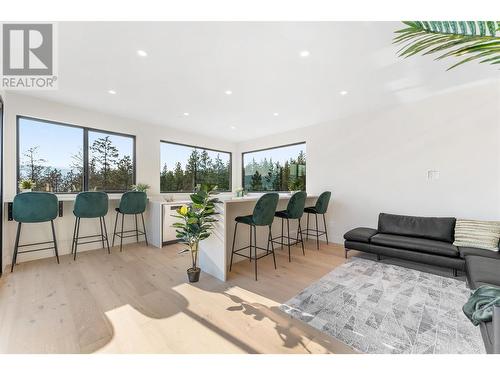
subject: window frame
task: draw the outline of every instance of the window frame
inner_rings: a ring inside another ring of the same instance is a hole
[[[232,158],[232,152],[204,147],[176,142],[171,141],[167,141],[160,139],[160,194],[187,194],[190,192],[182,191],[161,191],[161,144],[163,143],[192,148],[209,151],[222,153],[229,154],[229,190],[218,190],[219,192],[224,193],[232,192],[232,165],[233,167]],[[196,181],[196,175],[195,178]]]
[[[82,129],[82,134],[83,140],[82,144],[83,150],[83,183],[81,192],[89,191],[89,173],[88,166],[89,154],[88,135],[89,131],[118,136],[127,137],[133,139],[133,184],[136,184],[136,136],[129,134],[110,131],[102,129],[94,128],[73,124],[34,117],[22,115],[17,115],[16,118],[16,190],[18,194],[20,191],[19,187],[20,171],[20,120],[24,119],[60,126]],[[112,194],[115,193],[123,193],[127,190],[103,190],[103,192]],[[57,195],[74,195],[80,192],[53,192]]]
[[[245,182],[244,165],[244,158],[245,154],[270,150],[287,147],[292,146],[300,145],[302,144],[307,145],[307,141],[296,142],[282,145],[258,149],[247,151],[241,153],[241,186],[245,191],[253,193],[262,193],[271,192],[284,193],[290,191],[276,190],[265,190],[260,191],[256,190],[246,190],[244,182]],[[306,166],[305,187],[307,191],[307,152],[306,154]]]

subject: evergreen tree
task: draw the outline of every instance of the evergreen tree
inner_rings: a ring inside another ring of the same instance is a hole
[[[262,175],[258,172],[260,171],[256,171],[253,175],[251,181],[251,190],[254,191],[261,191],[262,189]]]
[[[105,136],[104,138],[99,138],[95,140],[90,148],[92,155],[93,162],[95,163],[96,168],[99,168],[97,172],[100,180],[101,184],[100,188],[104,190],[108,189],[110,173],[111,169],[117,164],[117,160],[119,156],[118,149],[113,145],[111,140],[109,136]]]
[[[32,180],[37,185],[42,184],[41,180],[43,176],[43,172],[45,167],[43,164],[47,162],[47,160],[38,157],[38,152],[39,146],[34,146],[29,148],[23,153],[24,161],[22,164],[22,169],[24,169],[26,173],[23,177]],[[39,190],[43,190],[41,186],[34,186]]]

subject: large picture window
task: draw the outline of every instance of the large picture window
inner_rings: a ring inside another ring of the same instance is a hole
[[[34,191],[48,191],[56,193],[76,193],[81,191],[92,190],[111,192],[122,192],[130,189],[131,185],[135,183],[135,137],[127,135],[105,132],[77,126],[18,116],[18,183],[24,179],[31,179],[35,184]]]
[[[306,143],[301,143],[262,150],[242,153],[243,174],[243,188],[248,191],[293,191],[306,189]]]
[[[231,153],[222,151],[214,150],[162,141],[161,144],[161,159],[160,182],[161,192],[192,192],[197,185],[209,184],[210,185],[217,185],[219,191],[231,191]]]

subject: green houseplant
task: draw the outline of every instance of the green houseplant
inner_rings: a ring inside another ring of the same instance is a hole
[[[146,184],[139,183],[137,184],[131,186],[133,187],[131,187],[133,191],[146,192],[150,187],[150,185]]]
[[[177,215],[172,215],[180,220],[173,224],[177,232],[176,237],[184,244],[188,247],[179,253],[190,252],[192,261],[192,267],[187,270],[188,278],[190,282],[198,282],[201,270],[198,266],[199,243],[210,236],[214,227],[214,223],[218,221],[214,216],[218,213],[215,210],[215,204],[221,202],[214,196],[216,188],[204,187],[190,195],[191,203],[187,205],[184,205],[177,210]]]
[[[32,190],[36,185],[32,180],[28,179],[24,179],[19,182],[19,189],[23,192],[31,192]]]
[[[395,31],[398,35],[394,38],[394,44],[404,45],[398,52],[400,57],[408,57],[420,53],[424,55],[439,54],[435,59],[438,60],[449,57],[465,57],[447,69],[449,70],[470,61],[477,60],[481,63],[500,64],[500,21],[404,21],[406,28]]]

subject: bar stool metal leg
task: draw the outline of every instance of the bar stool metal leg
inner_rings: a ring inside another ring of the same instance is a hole
[[[318,219],[317,214],[315,214],[316,226],[316,236],[317,248],[319,251],[319,234]]]
[[[235,246],[235,241],[236,235],[238,224],[238,222],[236,222],[234,230],[233,240],[232,247],[231,257],[230,262],[230,266],[229,271],[231,271],[232,267],[233,258]]]
[[[75,237],[76,233],[77,219],[76,215],[75,218],[75,222],[73,234],[72,241],[71,254],[73,254],[74,250]]]
[[[326,242],[327,244],[329,243],[327,229],[325,214],[323,214],[324,229],[325,229]]]
[[[250,264],[252,260],[251,254],[252,256],[252,247],[251,249],[252,241],[252,225],[249,225],[249,245],[250,243],[249,250],[249,260]]]
[[[139,242],[139,233],[138,229],[137,214],[135,214],[134,217],[135,217],[135,221],[136,235],[136,241]]]
[[[79,234],[80,222],[81,219],[79,218],[77,218],[77,219],[76,238],[75,239],[74,257],[75,262],[76,260],[77,250]]]
[[[110,254],[110,248],[109,244],[108,233],[107,231],[105,217],[102,217],[102,219],[104,230],[106,242],[107,246],[108,254]]]
[[[269,247],[269,243],[270,241],[272,251],[274,266],[275,270],[277,268],[276,266],[276,262],[274,250],[274,246],[273,242],[271,228],[271,224],[269,227],[268,248]]]
[[[117,227],[118,216],[118,212],[116,212],[115,223],[114,227],[112,243],[112,247],[114,247],[116,231]]]
[[[19,244],[20,235],[21,231],[21,222],[19,222],[18,225],[17,230],[15,243],[12,261],[11,268],[11,274],[13,271],[14,265],[16,264],[17,260],[17,256]]]
[[[99,217],[100,225],[101,236],[102,248],[105,248],[104,239],[104,234],[102,221],[102,217]]]
[[[145,224],[144,220],[143,213],[141,213],[141,217],[143,226],[144,234],[146,245],[146,246],[150,246],[148,244],[148,241],[146,231]]]
[[[122,252],[123,238],[123,234],[124,230],[123,232],[124,222],[124,216],[126,215],[122,214],[121,230],[120,243],[120,252]]]
[[[51,221],[51,225],[53,237],[54,247],[56,257],[58,265],[60,263],[59,259],[57,243],[56,237],[54,223],[52,219]]]
[[[290,238],[290,231],[289,224],[289,220],[288,218],[286,219],[287,225],[287,242],[288,248],[289,262],[291,262],[291,255]]]
[[[300,220],[299,218],[298,225],[297,242],[300,233],[300,239],[303,255],[305,256],[304,242],[303,239],[301,225]]]
[[[257,250],[256,233],[256,225],[254,228],[254,246],[255,264],[255,279],[257,282]]]
[[[306,232],[306,240],[308,240],[309,228],[309,213],[308,211],[307,216]]]

